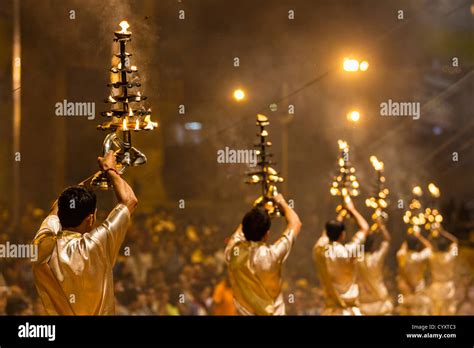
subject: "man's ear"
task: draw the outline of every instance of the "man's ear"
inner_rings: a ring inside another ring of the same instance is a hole
[[[88,217],[89,222],[88,220],[88,222],[90,226],[93,226],[95,221],[95,215],[96,213],[92,214],[91,213]]]

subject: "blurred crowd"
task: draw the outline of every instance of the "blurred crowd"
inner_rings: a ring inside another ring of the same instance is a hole
[[[235,310],[232,299],[232,291],[228,282],[224,256],[225,243],[238,222],[214,223],[205,220],[193,221],[160,210],[159,212],[135,215],[114,271],[116,315],[235,315]],[[319,286],[312,257],[298,257],[308,252],[316,239],[313,233],[297,243],[284,269],[284,293],[287,300],[286,309],[288,315],[320,315],[324,306],[323,292]],[[44,309],[35,288],[29,259],[0,259],[0,315],[45,315]],[[42,209],[28,206],[21,220],[21,229],[12,233],[7,231],[9,217],[6,209],[0,206],[0,243],[29,243],[46,215]],[[474,314],[474,288],[472,275],[473,249],[469,247],[461,247],[457,287],[457,315]],[[396,270],[386,266],[386,283],[396,306],[397,291],[395,281]],[[98,219],[105,218],[106,212],[100,212]]]

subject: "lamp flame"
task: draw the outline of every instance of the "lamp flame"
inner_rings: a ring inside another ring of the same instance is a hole
[[[438,198],[440,195],[440,191],[438,187],[435,184],[431,183],[428,186],[429,191],[433,197]]]
[[[146,125],[144,129],[147,130],[152,130],[157,127],[158,127],[158,123],[157,122],[153,122],[151,121],[151,117],[152,116],[148,115],[144,117],[146,118],[145,119]]]
[[[422,191],[422,190],[420,186],[416,186],[412,189],[412,193],[417,196],[421,196],[423,192]]]
[[[384,168],[384,163],[380,161],[375,157],[377,156],[372,156],[371,155],[370,160],[373,166],[376,171],[382,171]]]
[[[341,150],[343,150],[347,148],[348,147],[347,142],[342,140],[338,140],[339,148]]]
[[[119,27],[120,25],[121,29],[120,33],[126,33],[128,28],[130,27],[127,21],[123,20],[125,21],[120,22]]]

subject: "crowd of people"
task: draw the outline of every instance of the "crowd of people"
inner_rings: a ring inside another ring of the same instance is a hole
[[[114,269],[115,306],[117,315],[235,315],[236,311],[226,268],[224,250],[227,240],[238,221],[231,225],[214,224],[207,221],[191,221],[161,210],[151,214],[135,214]],[[42,315],[46,314],[35,288],[30,259],[0,259],[0,315]],[[286,301],[286,315],[321,315],[324,307],[324,295],[314,268],[314,263],[311,257],[302,258],[295,256],[285,265],[283,277],[283,291]],[[463,261],[463,252],[461,252],[456,281],[456,315],[472,315],[474,311],[474,288],[470,265]],[[0,243],[28,243],[46,215],[44,210],[29,205],[21,219],[21,228],[13,233],[3,232],[0,236]],[[398,290],[395,281],[395,270],[385,266],[385,281],[389,292],[395,306],[394,314],[402,314],[397,311]],[[4,208],[1,215],[2,231],[7,231],[8,213]]]

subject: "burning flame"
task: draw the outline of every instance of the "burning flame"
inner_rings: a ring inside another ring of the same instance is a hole
[[[128,116],[133,116],[133,112],[132,108],[129,108],[129,111]]]
[[[370,159],[371,162],[376,171],[380,171],[384,169],[384,163],[380,161],[375,157],[377,156],[371,156]]]
[[[339,148],[340,149],[342,150],[347,148],[348,147],[347,142],[346,142],[342,140],[338,140]]]
[[[429,191],[433,197],[438,198],[440,195],[440,191],[438,187],[435,184],[431,183],[428,186]]]
[[[140,130],[139,125],[139,120],[137,119],[135,123],[135,130],[138,130],[136,131]]]
[[[412,191],[413,194],[417,196],[421,196],[422,194],[422,190],[420,186],[415,186]]]
[[[158,127],[158,123],[157,122],[153,122],[151,121],[151,117],[150,115],[146,115],[145,118],[146,126],[143,128],[146,130],[152,130],[157,127]]]
[[[120,22],[119,26],[120,26],[122,30],[121,29],[120,33],[126,33],[128,28],[130,27],[127,21],[123,21],[121,22]]]
[[[124,117],[122,124],[122,130],[124,131],[128,130],[127,123],[126,117],[125,119]]]

